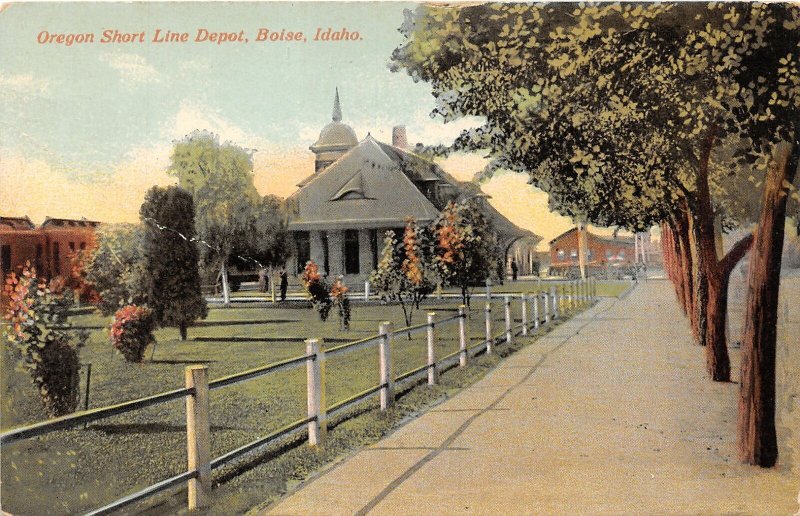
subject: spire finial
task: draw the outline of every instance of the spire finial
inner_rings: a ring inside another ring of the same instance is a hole
[[[338,86],[336,89],[332,118],[334,122],[340,122],[342,119],[342,115],[338,91]]]

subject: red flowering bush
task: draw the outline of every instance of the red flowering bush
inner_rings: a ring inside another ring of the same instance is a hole
[[[341,279],[337,279],[331,288],[330,295],[333,304],[337,306],[341,327],[344,330],[349,330],[349,326],[351,317],[351,307],[348,295],[347,294],[349,290],[341,281]]]
[[[4,314],[10,325],[6,342],[18,360],[21,368],[30,374],[32,382],[37,388],[43,406],[50,416],[59,416],[75,411],[79,400],[79,374],[80,370],[79,351],[88,338],[88,332],[72,329],[68,323],[68,310],[72,302],[70,293],[63,290],[53,291],[44,283],[37,280],[35,269],[28,262],[19,277],[13,273],[5,280],[4,293],[8,299]]]
[[[111,324],[110,333],[110,339],[113,346],[130,362],[141,363],[145,352],[148,345],[156,342],[152,333],[155,326],[155,321],[151,310],[145,306],[127,305],[117,311]]]
[[[301,276],[301,280],[305,288],[311,299],[312,304],[317,311],[322,321],[327,320],[332,306],[332,301],[329,289],[327,284],[320,274],[318,265],[312,261],[308,261]]]

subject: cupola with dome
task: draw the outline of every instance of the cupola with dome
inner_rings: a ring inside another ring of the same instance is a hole
[[[349,150],[358,145],[358,140],[354,131],[350,126],[341,122],[342,118],[342,114],[339,96],[337,87],[335,95],[332,118],[332,121],[323,128],[317,141],[309,147],[311,151],[315,153],[316,157],[315,162],[315,172],[317,173],[334,162],[342,156]]]

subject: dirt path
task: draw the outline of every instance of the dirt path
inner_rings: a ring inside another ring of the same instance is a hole
[[[480,382],[403,427],[375,445],[365,449],[317,476],[296,492],[268,509],[273,514],[444,514],[465,513],[696,514],[700,513],[791,514],[797,511],[799,480],[785,463],[769,471],[738,464],[735,457],[736,384],[714,384],[705,378],[701,348],[691,344],[688,329],[666,281],[649,281],[622,301],[608,299],[512,356]]]

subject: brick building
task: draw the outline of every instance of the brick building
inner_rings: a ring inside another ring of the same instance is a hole
[[[587,252],[586,263],[588,268],[603,271],[610,269],[615,269],[622,273],[627,273],[634,265],[636,261],[634,239],[623,237],[604,237],[585,231]],[[556,275],[567,275],[579,269],[579,258],[578,253],[579,245],[578,232],[577,228],[573,228],[550,241],[550,273]]]
[[[27,217],[0,217],[0,265],[3,281],[11,271],[19,273],[27,261],[36,268],[39,277],[51,278],[69,274],[71,257],[74,252],[95,246],[95,228],[100,224],[94,221],[53,218],[48,217],[38,228]]]

